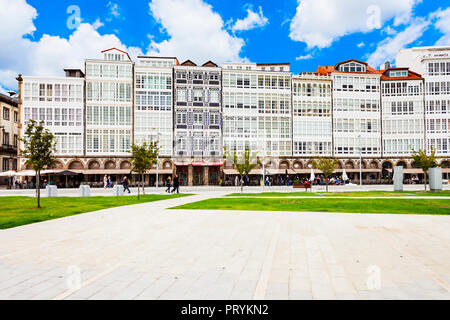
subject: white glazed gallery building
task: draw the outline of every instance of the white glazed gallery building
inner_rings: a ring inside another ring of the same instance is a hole
[[[393,166],[402,165],[407,176],[420,175],[421,171],[410,157],[412,149],[435,147],[446,178],[450,172],[450,47],[409,48],[399,52],[396,69],[385,64],[383,70],[375,70],[366,63],[352,59],[329,66],[319,66],[314,73],[291,74],[289,63],[223,63],[221,67],[211,61],[198,65],[190,60],[180,63],[176,57],[139,57],[134,62],[126,52],[114,48],[103,51],[103,60],[85,59],[85,70],[65,69],[66,77],[19,76],[19,112],[21,137],[30,118],[41,122],[57,137],[56,170],[69,170],[75,173],[70,179],[74,184],[84,182],[99,186],[104,175],[110,175],[113,181],[130,172],[129,152],[133,143],[140,144],[146,141],[159,140],[161,149],[158,165],[148,169],[147,184],[154,186],[158,170],[160,184],[168,175],[179,174],[182,185],[217,185],[220,179],[230,184],[236,174],[232,164],[224,159],[223,148],[239,153],[247,149],[256,152],[265,165],[265,174],[275,177],[288,175],[304,177],[309,176],[311,159],[317,156],[333,156],[339,159],[338,176],[345,169],[348,176],[355,182],[359,181],[360,166],[365,183],[376,183],[389,176]],[[250,174],[251,183],[258,184],[263,170],[260,164]],[[27,169],[22,157],[19,168]]]

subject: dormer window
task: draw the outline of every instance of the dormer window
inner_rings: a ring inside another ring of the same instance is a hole
[[[389,76],[392,77],[407,77],[408,75],[408,71],[406,70],[393,70],[389,72]]]
[[[125,60],[125,56],[124,54],[110,53],[105,53],[104,58],[105,56],[105,60],[112,61],[121,61]]]
[[[346,63],[339,66],[339,71],[346,72],[366,72],[366,66],[362,64],[354,62],[348,62],[350,63]]]

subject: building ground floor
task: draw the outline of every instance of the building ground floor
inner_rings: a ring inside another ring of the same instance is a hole
[[[131,186],[137,186],[140,177],[132,172],[130,159],[123,157],[57,157],[55,168],[46,171],[41,180],[43,184],[48,183],[56,184],[60,187],[77,187],[81,184],[88,184],[94,187],[104,187],[105,177],[110,179],[112,185],[119,183],[124,176],[129,177]],[[207,160],[190,159],[176,160],[169,157],[162,157],[158,159],[158,164],[149,169],[143,179],[146,186],[155,186],[157,181],[160,187],[164,187],[168,178],[178,175],[181,186],[207,186],[222,185],[229,186],[236,185],[239,180],[238,174],[233,165],[226,160]],[[361,166],[359,158],[338,158],[339,162],[333,176],[341,180],[345,174],[350,182],[359,183],[362,177],[363,184],[382,184],[391,182],[392,171],[395,166],[404,166],[405,183],[421,183],[424,177],[422,171],[412,159],[404,158],[363,158]],[[272,185],[285,185],[296,180],[306,180],[310,178],[312,170],[320,183],[321,172],[312,168],[312,162],[311,158],[291,157],[265,160],[264,167],[261,163],[255,167],[245,179],[245,184],[259,186],[263,177]],[[21,187],[33,187],[35,180],[31,168],[24,165],[24,160],[22,158],[20,170],[29,172],[30,175],[25,175],[20,179]],[[450,179],[450,158],[440,158],[439,163],[443,168],[443,179]]]

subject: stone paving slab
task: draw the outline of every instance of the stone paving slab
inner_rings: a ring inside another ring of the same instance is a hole
[[[194,196],[110,209],[53,220],[0,231],[0,299],[252,299],[256,297],[267,299],[450,299],[450,216],[394,215],[368,215],[333,213],[166,210],[171,207],[220,195],[215,191],[200,193]]]

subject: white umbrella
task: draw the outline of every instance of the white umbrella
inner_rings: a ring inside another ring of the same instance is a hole
[[[24,170],[26,171],[21,171],[16,174],[18,176],[36,176],[36,172],[33,170]]]
[[[345,168],[343,169],[342,178],[344,182],[348,180],[348,178]]]
[[[310,181],[313,182],[315,178],[315,176],[313,168],[311,168],[311,170]]]
[[[48,174],[53,174],[59,172],[58,170],[44,170],[40,172],[42,176],[43,175]]]
[[[13,177],[17,175],[17,173],[18,172],[14,171],[9,170],[11,171],[2,172],[0,173],[0,177]]]

